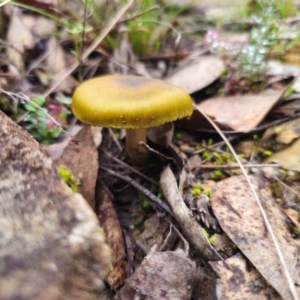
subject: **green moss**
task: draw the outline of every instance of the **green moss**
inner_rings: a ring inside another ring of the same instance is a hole
[[[220,170],[216,170],[212,172],[211,175],[211,179],[214,180],[220,180],[224,178],[225,178],[225,177],[224,173]]]
[[[195,197],[200,196],[202,191],[201,188],[200,183],[194,183],[191,191],[192,196]]]
[[[138,198],[139,201],[142,207],[145,211],[149,211],[151,208],[151,206],[147,198],[141,195]]]
[[[264,152],[263,150],[262,156],[267,157],[271,156],[273,153],[271,150],[265,150]]]
[[[65,165],[61,165],[57,167],[57,171],[62,180],[68,185],[73,192],[77,192],[78,190],[78,186],[80,182],[79,181]]]

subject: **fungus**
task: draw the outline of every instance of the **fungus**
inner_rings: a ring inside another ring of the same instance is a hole
[[[146,143],[146,128],[157,126],[191,115],[192,111],[192,101],[189,95],[180,88],[161,80],[154,79],[136,76],[114,75],[108,75],[87,80],[78,86],[74,92],[72,99],[72,109],[74,114],[81,122],[89,125],[116,128],[122,128],[126,129],[126,151],[128,155],[135,164],[142,165],[148,160],[148,154],[146,149],[139,144],[141,141]]]

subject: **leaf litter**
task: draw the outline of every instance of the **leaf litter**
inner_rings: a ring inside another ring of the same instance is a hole
[[[274,245],[266,228],[259,209],[245,180],[244,176],[233,176],[216,184],[213,189],[212,193],[211,202],[212,208],[222,228],[233,242],[242,252],[263,276],[277,291],[281,295],[283,299],[293,299],[287,286],[285,277],[282,271]],[[256,177],[251,176],[251,181],[260,197],[263,206],[278,241],[288,268],[294,283],[295,278],[298,274],[296,269],[298,249],[296,244],[289,234],[288,229],[285,223],[284,216],[279,207],[275,204],[271,194],[270,188],[264,180],[262,176]]]

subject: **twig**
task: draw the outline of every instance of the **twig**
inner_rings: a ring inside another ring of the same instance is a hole
[[[277,241],[276,237],[272,228],[265,212],[259,197],[245,169],[243,164],[230,143],[219,127],[215,123],[214,121],[199,109],[197,108],[200,112],[209,122],[219,134],[222,138],[230,150],[232,154],[235,158],[247,182],[254,197],[261,212],[264,222],[272,240],[274,244],[281,266],[289,287],[291,293],[294,299],[299,299],[292,279],[288,269],[281,250]]]
[[[116,137],[112,129],[113,128],[108,128],[109,134],[113,140],[113,141],[117,147],[120,152],[123,150],[123,149],[120,144],[118,139]]]
[[[68,70],[63,70],[55,75],[53,79],[54,84],[47,90],[42,94],[45,98],[55,90],[72,72],[76,70],[76,69],[80,64],[80,62],[83,62],[87,59],[87,58],[97,47],[104,39],[109,33],[118,23],[121,18],[131,5],[133,4],[134,0],[129,0],[126,5],[121,8],[107,26],[88,48],[85,50],[80,61],[78,61],[74,62],[71,66],[66,69]]]
[[[191,169],[199,168],[204,169],[234,169],[239,168],[239,164],[221,165],[208,164],[205,164],[201,165],[189,165],[185,166],[186,168]],[[243,167],[246,168],[255,168],[274,167],[279,167],[282,165],[278,164],[249,164],[245,165],[244,163]]]
[[[111,175],[121,179],[127,182],[133,186],[146,196],[153,202],[157,205],[159,206],[169,214],[174,217],[174,215],[172,211],[170,209],[162,200],[157,197],[152,193],[134,180],[128,176],[124,176],[117,173],[112,170],[105,167],[100,166],[100,170],[101,169],[105,171]]]
[[[105,154],[105,155],[109,156],[113,160],[123,166],[127,168],[131,171],[142,177],[153,184],[159,187],[160,185],[156,182],[147,176],[137,170],[129,165],[125,163],[121,160],[115,157],[108,152],[102,149],[101,149]]]

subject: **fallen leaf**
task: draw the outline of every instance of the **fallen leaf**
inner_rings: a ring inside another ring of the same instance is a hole
[[[223,230],[258,270],[262,275],[284,299],[293,299],[289,289],[284,275],[279,260],[269,233],[266,229],[260,210],[254,198],[247,182],[244,176],[234,176],[219,182],[215,186],[212,191],[211,204],[213,211]],[[271,191],[267,184],[262,178],[258,179],[252,175],[251,181],[260,197],[268,218],[281,249],[293,281],[297,275],[296,271],[297,255],[297,246],[291,237],[286,226],[284,216],[272,197]]]
[[[300,148],[300,139],[297,139],[292,145],[272,155],[265,160],[264,163],[268,163],[273,162],[281,165],[283,169],[289,170],[296,171],[300,172],[300,162],[299,158]]]
[[[124,284],[125,280],[125,274],[127,262],[126,261],[126,254],[123,237],[118,217],[111,200],[109,194],[103,185],[97,184],[96,192],[97,214],[99,219],[100,225],[103,229],[106,237],[106,241],[110,248],[112,252],[112,261],[107,279],[107,281],[112,289],[115,290]]]
[[[95,188],[98,172],[98,152],[96,147],[94,143],[92,130],[90,126],[83,126],[83,129],[75,136],[75,140],[78,140],[78,142],[73,142],[68,145],[65,149],[62,155],[58,161],[57,160],[57,165],[65,165],[80,182],[78,190],[83,196],[93,209],[95,208]]]
[[[300,92],[300,76],[299,78],[300,69],[299,67],[291,64],[288,64],[273,60],[270,60],[267,64],[267,75],[271,77],[270,83],[272,80],[272,82],[288,78],[289,77],[295,77],[295,79],[292,85],[294,92]]]
[[[68,65],[66,61],[64,51],[61,46],[54,37],[50,37],[48,41],[47,46],[47,51],[48,55],[46,57],[46,64],[47,74],[52,78],[51,85],[55,85],[59,84],[55,89],[55,91],[65,92],[69,94],[74,90],[74,87],[79,83],[71,76],[67,76],[67,69]],[[61,76],[53,76],[57,74],[61,74]],[[66,78],[63,81],[62,78]]]
[[[224,61],[217,56],[209,55],[211,56],[202,56],[196,60],[194,60],[189,64],[185,66],[165,80],[175,85],[180,87],[188,93],[190,94],[200,90],[204,88],[209,85],[217,79],[218,79],[225,69]]]
[[[240,253],[239,253],[225,260],[216,262],[210,262],[210,264],[218,276],[216,288],[217,298],[220,299],[228,299],[232,300],[247,299],[264,300],[268,299],[277,300],[283,299],[278,294],[264,279],[253,266],[249,266],[249,263],[245,257]]]
[[[295,119],[275,126],[269,127],[265,132],[262,137],[260,141],[260,146],[259,144],[260,151],[269,150],[273,151],[277,151],[281,150],[285,148],[297,139],[300,135],[300,118]]]
[[[157,252],[155,246],[153,246],[139,267],[119,292],[116,297],[117,300],[139,299],[149,300],[153,299],[158,300],[189,300],[191,297],[192,288],[197,272],[196,264],[187,257],[185,252],[181,249],[178,249],[174,251]]]
[[[138,240],[144,247],[148,252],[155,244],[158,251],[173,249],[172,248],[178,236],[175,231],[170,229],[170,223],[165,221],[164,218],[161,218],[156,214],[153,215],[144,222],[144,229],[140,236],[139,236]]]
[[[32,31],[25,25],[23,21],[22,16],[17,8],[11,8],[10,21],[9,26],[7,32],[6,39],[7,43],[11,45],[6,52],[11,65],[12,64],[15,68],[9,71],[15,74],[16,68],[18,71],[20,76],[24,71],[24,57],[26,49],[32,49],[35,44],[35,40],[33,36]]]
[[[214,118],[214,121],[220,124],[228,126],[236,131],[243,132],[247,132],[255,128],[264,118],[273,106],[277,103],[281,96],[282,92],[275,92],[271,94],[249,95],[242,95],[222,97],[217,97],[206,100],[195,106],[203,113]]]
[[[41,145],[42,150],[54,161],[57,161],[62,155],[65,149],[69,144],[72,140],[72,136],[74,136],[84,127],[81,125],[74,125],[69,128],[68,133],[69,134],[64,134],[60,137],[60,141],[51,145]]]

